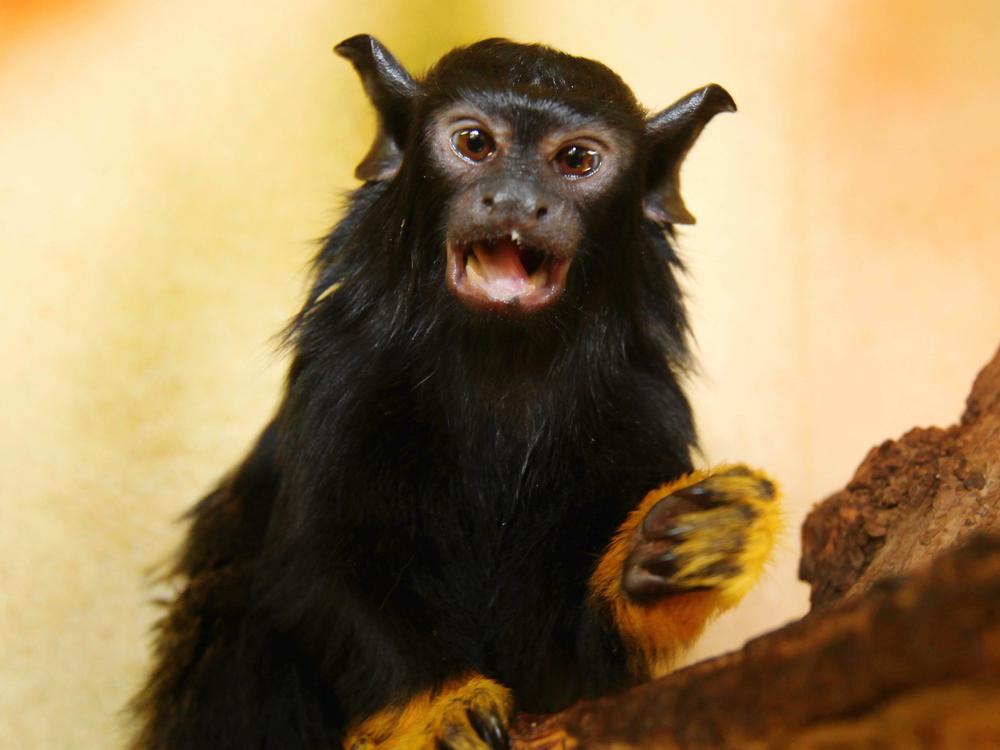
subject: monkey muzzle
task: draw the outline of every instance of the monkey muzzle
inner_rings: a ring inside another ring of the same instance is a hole
[[[524,242],[517,231],[499,237],[479,239],[463,242],[449,241],[447,245],[447,283],[452,292],[469,307],[508,313],[530,313],[546,307],[559,298],[563,291],[571,258],[547,250]]]

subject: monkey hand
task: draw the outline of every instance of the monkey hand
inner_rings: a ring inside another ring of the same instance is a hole
[[[480,675],[472,675],[447,684],[439,690],[420,693],[403,705],[389,707],[364,720],[349,732],[344,743],[345,750],[506,750],[509,743],[507,729],[513,706],[510,692],[501,685]]]
[[[714,614],[733,606],[759,578],[782,525],[776,484],[764,475],[741,465],[726,465],[711,471],[696,471],[649,492],[622,525],[594,571],[590,583],[591,604],[606,613],[618,631],[629,656],[630,667],[637,678],[665,675],[682,651],[694,641]]]
[[[758,578],[768,557],[781,524],[775,483],[761,473],[739,465],[721,467],[712,472],[695,472],[666,487],[642,503],[648,508],[631,530],[627,543],[627,554],[621,574],[621,588],[634,601],[647,602],[668,596],[697,591],[712,591],[718,595],[718,609],[724,609],[739,600]]]

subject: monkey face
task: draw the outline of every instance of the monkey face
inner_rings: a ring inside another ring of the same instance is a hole
[[[585,230],[585,217],[595,204],[614,189],[619,175],[628,171],[635,145],[627,134],[593,116],[581,115],[567,106],[554,107],[551,99],[542,100],[549,106],[541,110],[538,97],[492,97],[480,94],[481,107],[469,102],[455,103],[431,115],[425,132],[433,169],[450,185],[445,221],[446,284],[452,293],[470,308],[526,315],[551,305],[561,296]]]

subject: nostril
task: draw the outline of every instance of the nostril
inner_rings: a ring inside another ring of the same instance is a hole
[[[547,207],[541,207],[537,209],[536,218],[539,220],[543,218],[547,215],[548,211]]]
[[[482,205],[488,208],[492,208],[494,204],[494,200],[492,196],[486,196],[482,198]]]

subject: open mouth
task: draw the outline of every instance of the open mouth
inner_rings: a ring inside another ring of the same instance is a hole
[[[546,306],[558,298],[563,291],[570,260],[526,243],[515,232],[496,238],[476,240],[464,243],[448,242],[447,281],[453,292],[466,303],[474,306],[503,311],[533,311]]]

